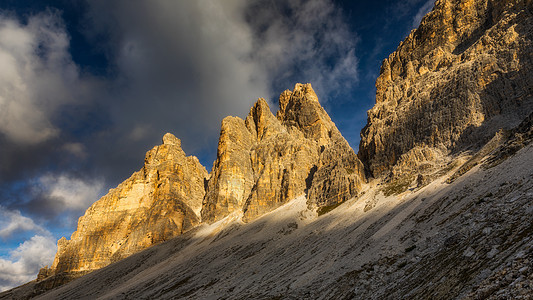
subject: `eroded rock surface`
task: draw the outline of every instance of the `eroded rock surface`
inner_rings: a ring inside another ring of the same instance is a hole
[[[72,235],[70,241],[63,237],[58,242],[58,251],[51,268],[40,270],[40,280],[52,275],[67,274],[72,275],[77,273],[80,275],[104,267],[150,246],[172,238],[199,224],[200,220],[199,216],[202,200],[205,194],[204,183],[208,173],[195,156],[187,156],[182,149],[180,140],[168,132],[163,138],[163,144],[147,152],[143,168],[93,204],[79,220],[77,229]]]
[[[356,195],[365,179],[362,165],[353,150],[342,136],[326,112],[321,106],[310,84],[297,84],[292,92],[288,90],[282,93],[279,99],[279,109],[275,117],[271,112],[266,101],[260,98],[251,109],[245,120],[234,117],[228,117],[223,120],[216,160],[212,171],[202,209],[202,221],[213,222],[234,212],[243,214],[243,220],[249,221],[280,206],[288,201],[307,192],[309,205],[317,207],[338,204]]]
[[[435,165],[437,169],[442,167],[442,163],[448,155],[467,150],[476,151],[500,130],[514,127],[533,110],[533,78],[531,74],[533,43],[532,0],[438,0],[432,12],[423,18],[419,28],[413,31],[383,63],[377,82],[376,105],[368,113],[368,123],[363,130],[359,154],[371,173],[376,177],[390,175],[392,167],[398,163],[404,164],[406,160],[415,165]]]

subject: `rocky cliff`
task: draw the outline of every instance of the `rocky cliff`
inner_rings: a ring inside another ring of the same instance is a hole
[[[103,267],[148,247],[179,235],[199,224],[201,204],[204,194],[204,181],[208,173],[195,156],[187,156],[181,148],[180,140],[168,132],[163,138],[163,144],[147,152],[143,168],[93,204],[79,220],[77,229],[68,241],[64,236],[58,242],[58,250],[51,268],[41,270],[39,277],[43,279],[49,276],[58,275],[56,284],[69,279],[60,276],[75,277]]]
[[[259,99],[245,120],[235,117],[228,117],[223,120],[216,159],[210,176],[195,156],[187,157],[181,148],[181,141],[170,133],[163,136],[163,145],[156,146],[146,154],[144,167],[92,205],[79,220],[78,227],[69,240],[63,238],[58,241],[58,251],[51,267],[42,269],[38,277],[44,289],[56,286],[134,254],[150,246],[170,239],[204,222],[214,222],[232,213],[237,213],[242,220],[249,221],[262,215],[301,195],[307,194],[308,204],[313,209],[337,205],[357,195],[365,179],[363,166],[354,152],[320,104],[310,84],[297,84],[294,91],[286,91],[280,97],[280,107],[277,117],[273,115],[264,99]]]
[[[251,109],[245,120],[235,117],[228,117],[223,120],[218,147],[217,157],[212,170],[202,208],[202,221],[214,222],[234,212],[243,215],[243,220],[249,221],[280,206],[290,200],[307,193],[309,207],[325,207],[338,204],[357,195],[365,179],[363,166],[354,152],[320,104],[317,97],[310,84],[297,84],[293,91],[286,91],[279,97],[279,109],[275,117],[264,99],[259,99]]]
[[[445,182],[447,175],[418,190],[384,197],[376,180],[364,185],[365,194],[342,203],[337,209],[319,217],[309,211],[304,197],[300,197],[247,224],[235,220],[225,223],[203,224],[169,241],[154,246],[44,294],[39,299],[76,299],[83,298],[106,299],[380,299],[531,299],[533,287],[533,169],[532,123],[530,118],[513,131],[501,150],[512,144],[514,153],[495,151],[496,157],[503,160],[493,167],[483,163],[449,184]],[[0,295],[0,299],[20,299],[36,291],[31,283]]]
[[[422,21],[418,29],[414,30],[383,63],[376,84],[376,104],[368,113],[368,122],[362,133],[359,156],[374,177],[389,176],[393,179],[403,178],[408,181],[418,175],[425,175],[445,167],[451,156],[467,150],[476,151],[500,129],[509,129],[521,122],[533,110],[533,78],[531,74],[533,63],[533,29],[531,0],[437,0],[434,8]]]
[[[39,277],[94,270],[183,232],[204,221],[189,233],[130,257],[44,296],[51,299],[87,295],[140,298],[209,297],[238,298],[399,298],[466,299],[527,297],[532,291],[532,174],[530,163],[533,156],[533,76],[533,0],[438,0],[433,10],[383,63],[377,83],[376,105],[368,113],[368,125],[363,129],[359,155],[360,161],[322,107],[310,84],[299,84],[280,95],[278,112],[274,116],[265,100],[259,99],[246,118],[228,117],[222,121],[216,161],[205,185],[207,173],[195,158],[185,157],[178,139],[166,134],[163,144],[147,153],[144,168],[94,204],[81,219],[70,241],[62,238],[52,269],[44,269]],[[35,295],[48,288],[35,284],[1,295]],[[233,213],[249,223],[231,220],[224,224],[208,225]],[[315,209],[325,212],[343,203],[342,209],[316,219]],[[377,179],[365,184],[364,166]]]

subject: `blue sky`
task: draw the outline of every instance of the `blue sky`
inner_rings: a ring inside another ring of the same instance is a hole
[[[275,114],[278,95],[298,82],[311,82],[321,102],[352,147],[357,148],[360,131],[366,122],[366,111],[374,105],[374,85],[382,60],[388,56],[433,6],[433,0],[373,1],[293,0],[289,1],[204,0],[200,1],[104,1],[41,1],[1,0],[0,5],[0,175],[0,291],[36,278],[37,269],[52,262],[56,240],[74,232],[78,217],[95,201],[142,166],[145,152],[159,143],[164,133],[171,132],[180,138],[186,154],[197,156],[209,171],[215,158],[220,122],[227,115],[244,117],[258,97],[266,98]]]

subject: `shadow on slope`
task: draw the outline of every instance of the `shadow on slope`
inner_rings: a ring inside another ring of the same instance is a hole
[[[318,218],[306,209],[305,198],[299,198],[247,225],[231,218],[211,225],[203,225],[181,236],[141,252],[42,295],[41,299],[104,298],[130,299],[135,298],[233,299],[314,298],[352,299],[421,298],[447,299],[464,296],[474,287],[475,295],[487,295],[487,291],[479,286],[504,266],[515,261],[521,252],[523,260],[533,255],[526,250],[532,248],[533,200],[533,171],[524,163],[533,160],[533,146],[529,145],[497,166],[486,170],[476,167],[449,185],[443,183],[444,177],[415,192],[407,192],[397,196],[385,197],[379,191],[382,186],[370,186],[361,198],[349,200],[334,210]],[[5,294],[1,298],[23,298],[34,287],[30,284]],[[369,211],[367,205],[370,201],[375,203]]]

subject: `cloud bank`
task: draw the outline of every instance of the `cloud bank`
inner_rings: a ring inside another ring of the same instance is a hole
[[[95,75],[80,70],[88,70],[77,64],[69,51],[70,37],[59,11],[50,10],[22,19],[5,14],[0,15],[0,91],[0,178],[14,179],[21,176],[32,177],[49,163],[64,164],[68,172],[80,164],[91,173],[98,173],[115,184],[139,167],[144,153],[158,142],[165,132],[172,132],[182,139],[187,154],[200,154],[200,159],[209,167],[214,157],[221,119],[229,115],[245,116],[255,100],[260,97],[271,99],[272,109],[277,109],[277,97],[284,89],[292,89],[295,82],[312,82],[323,103],[347,96],[358,77],[355,49],[357,38],[349,29],[339,8],[330,0],[266,1],[175,1],[163,0],[131,2],[126,0],[112,1],[96,0],[87,2],[82,29],[90,45],[99,45],[91,51],[101,51],[107,59],[107,74]]]
[[[41,233],[46,233],[47,231],[41,227],[34,223],[32,219],[21,215],[20,211],[16,210],[9,210],[1,206],[0,207],[0,239],[4,240],[22,232],[35,231]]]
[[[35,279],[39,269],[52,263],[57,248],[55,243],[55,239],[49,236],[35,235],[30,239],[21,244],[18,248],[10,252],[10,256],[8,259],[0,258],[0,292],[8,289],[14,286],[20,285]]]
[[[113,98],[108,101],[114,120],[125,143],[142,141],[154,136],[158,138],[166,131],[171,131],[184,140],[183,145],[193,151],[203,147],[215,148],[220,122],[227,115],[244,116],[258,97],[272,98],[276,109],[278,95],[285,89],[291,89],[297,81],[312,82],[324,101],[339,93],[339,88],[347,89],[357,81],[357,59],[355,55],[356,37],[344,23],[341,12],[331,1],[320,0],[306,1],[259,1],[252,2],[241,0],[220,2],[212,0],[194,1],[149,1],[131,5],[131,1],[114,1],[112,5],[107,1],[90,1],[91,35],[100,38],[106,34],[105,50],[117,75],[113,84]]]
[[[29,18],[26,24],[22,24],[17,20],[5,15],[0,15],[0,81],[0,133],[12,142],[20,144],[37,144],[57,136],[61,130],[53,121],[61,105],[75,102],[78,89],[82,88],[84,84],[80,81],[77,67],[73,62],[68,51],[69,39],[61,20],[55,12],[47,12]]]

